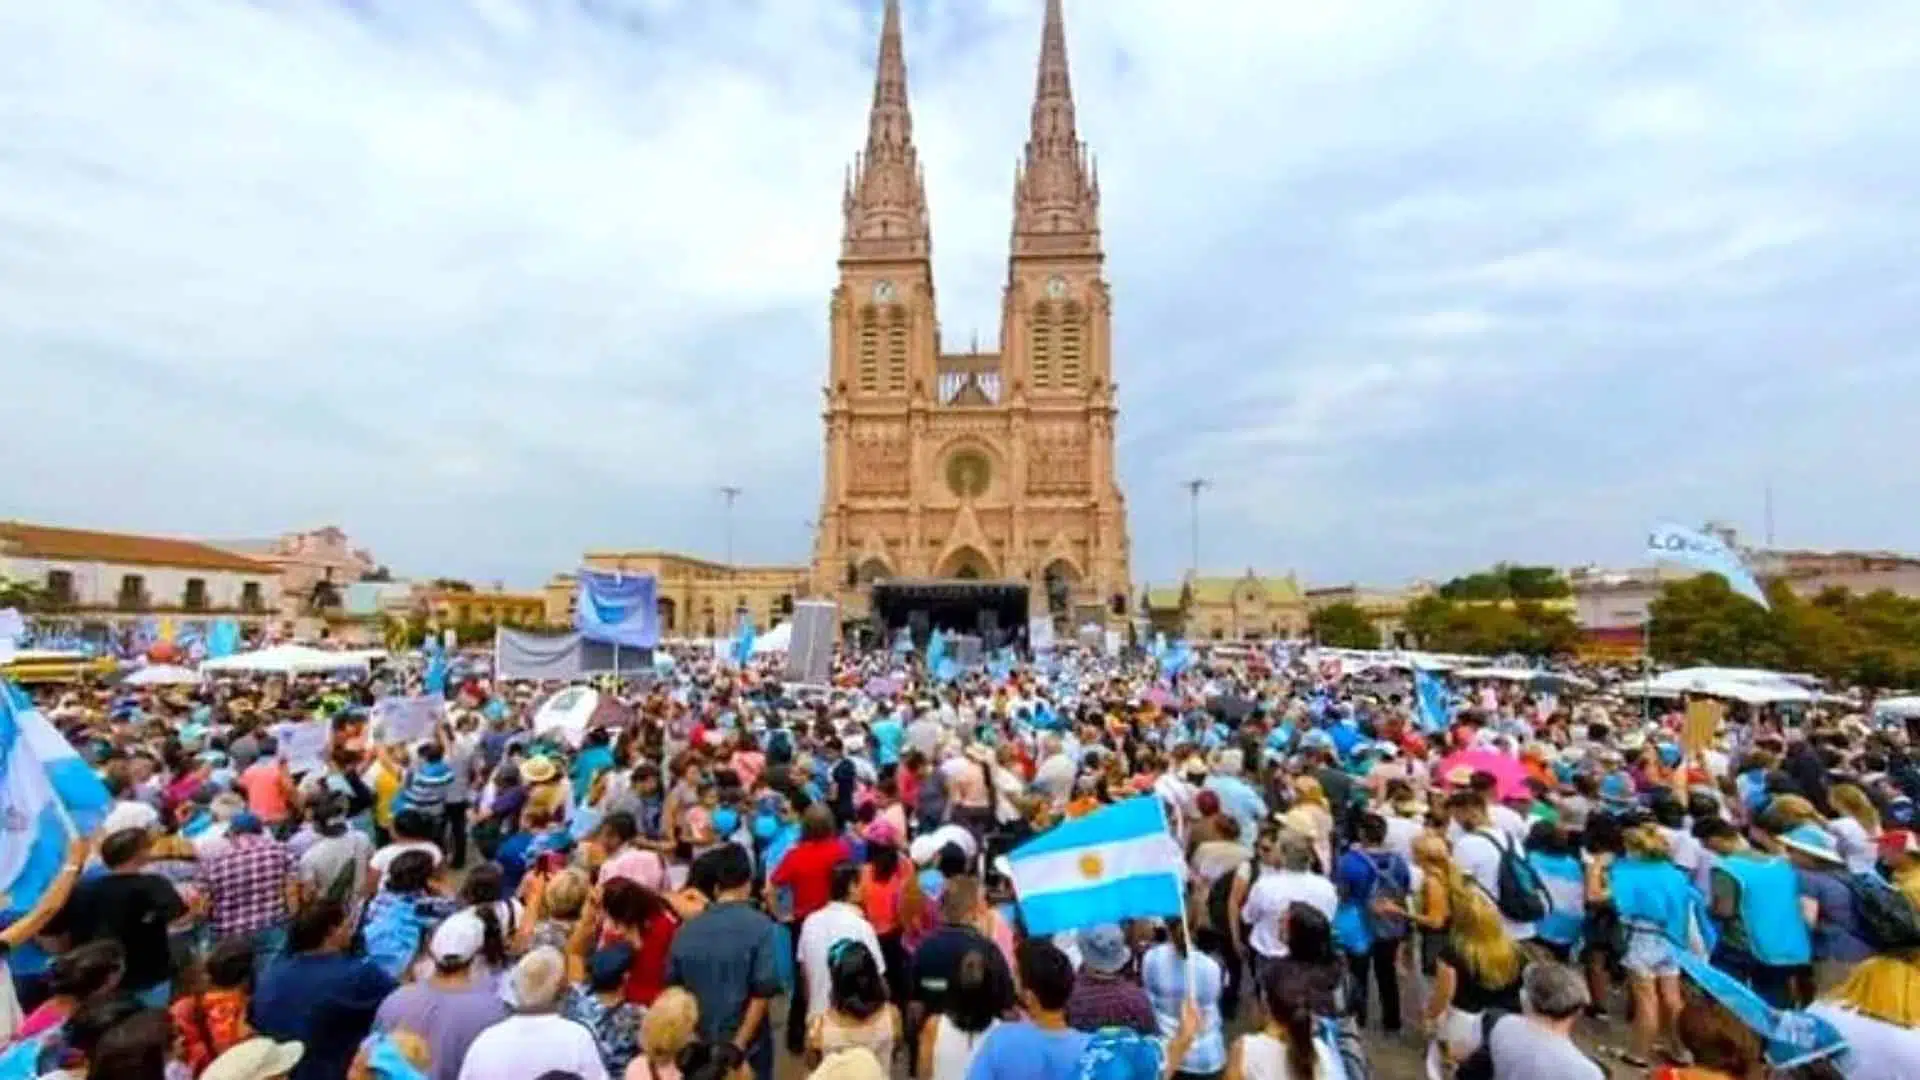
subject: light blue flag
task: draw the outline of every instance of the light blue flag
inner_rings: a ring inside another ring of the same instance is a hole
[[[741,615],[732,649],[732,658],[737,666],[744,667],[750,662],[756,638],[755,628],[750,618]]]
[[[651,575],[626,575],[583,569],[577,573],[575,628],[590,641],[639,648],[652,648],[659,643],[659,624],[655,577]]]
[[[46,1052],[51,1041],[62,1029],[57,1027],[37,1036],[18,1041],[6,1047],[5,1051],[0,1053],[0,1080],[36,1080],[43,1075],[38,1066],[39,1059]]]
[[[1160,800],[1150,795],[1122,801],[1058,826],[1011,851],[1007,861],[1027,932],[1039,936],[1128,919],[1177,915],[1182,911],[1184,867],[1180,845],[1169,829]]]
[[[1451,723],[1452,704],[1450,692],[1439,674],[1432,670],[1416,668],[1414,674],[1417,716],[1423,729],[1430,733],[1445,731]]]
[[[1782,1073],[1847,1050],[1846,1041],[1830,1023],[1805,1011],[1775,1009],[1747,985],[1686,949],[1674,949],[1673,954],[1683,972],[1730,1013],[1763,1039],[1768,1063]]]
[[[208,657],[216,659],[231,656],[239,650],[241,634],[238,622],[231,618],[221,618],[214,622],[208,634],[206,646]]]
[[[937,672],[947,658],[948,647],[945,636],[942,630],[935,628],[931,634],[927,648],[926,657],[927,668],[931,671]]]
[[[437,637],[429,636],[425,646],[427,654],[427,664],[423,679],[424,692],[428,695],[445,696],[450,673],[450,667],[443,644]]]
[[[1764,591],[1738,554],[1717,536],[1676,524],[1665,523],[1654,526],[1648,533],[1648,554],[1650,558],[1721,576],[1733,591],[1769,609],[1770,605]]]
[[[0,844],[0,910],[16,916],[32,909],[63,866],[70,841],[97,831],[113,801],[98,775],[17,688],[8,683],[0,697],[0,822],[7,836]]]
[[[997,685],[1003,685],[1010,680],[1015,664],[1011,649],[1002,649],[995,652],[989,662],[989,671],[993,682]]]
[[[389,1034],[382,1033],[372,1036],[366,1043],[368,1054],[366,1062],[368,1071],[377,1080],[426,1080],[425,1075],[407,1059]]]

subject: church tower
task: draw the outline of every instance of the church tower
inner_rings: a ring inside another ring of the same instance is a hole
[[[931,267],[931,240],[924,182],[913,140],[899,0],[885,0],[865,146],[846,178],[838,281],[830,305],[829,381],[825,391],[825,482],[813,563],[814,592],[837,597],[848,618],[866,613],[874,582],[905,579],[994,582],[1027,600],[1028,612],[1011,613],[1002,603],[990,619],[1003,629],[1029,614],[1053,616],[1062,629],[1123,615],[1129,586],[1124,502],[1114,478],[1109,294],[1102,273],[1098,186],[1091,157],[1078,137],[1061,0],[1046,0],[1027,145],[1015,172],[1011,248],[998,351],[942,352]]]

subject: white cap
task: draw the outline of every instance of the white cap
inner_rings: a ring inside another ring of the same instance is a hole
[[[485,937],[485,924],[470,908],[456,913],[441,922],[430,938],[428,949],[430,956],[438,963],[462,964],[471,961],[483,948]]]

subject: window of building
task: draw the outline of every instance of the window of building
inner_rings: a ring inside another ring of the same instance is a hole
[[[1057,328],[1055,336],[1057,370],[1057,382],[1060,389],[1075,390],[1080,388],[1082,376],[1082,323],[1077,305],[1069,304]]]
[[[122,576],[117,599],[119,608],[126,610],[140,610],[146,606],[144,576],[136,574],[127,574]]]
[[[208,600],[207,584],[204,578],[189,578],[185,583],[183,594],[183,608],[195,611],[206,609]]]
[[[894,307],[887,337],[886,390],[889,394],[905,394],[907,387],[908,349],[908,338],[905,310],[900,307]]]
[[[45,592],[49,603],[58,607],[72,606],[75,602],[74,579],[71,571],[57,569],[48,571],[46,579]]]
[[[859,392],[863,394],[877,394],[880,389],[880,330],[876,314],[871,307],[863,312],[860,324],[856,375]]]
[[[1034,307],[1029,329],[1029,363],[1033,389],[1038,390],[1050,389],[1054,383],[1054,359],[1052,345],[1053,318],[1051,305],[1043,302]]]
[[[264,608],[262,589],[258,582],[247,582],[242,585],[241,600],[241,607],[243,611],[252,612],[259,612]]]

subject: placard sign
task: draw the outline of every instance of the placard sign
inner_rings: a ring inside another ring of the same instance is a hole
[[[330,733],[328,721],[318,720],[286,725],[280,729],[278,736],[280,755],[292,771],[299,772],[325,766]]]
[[[391,696],[378,699],[371,710],[370,729],[375,739],[385,745],[406,744],[429,739],[445,716],[445,699],[437,695],[421,695],[412,697]]]

